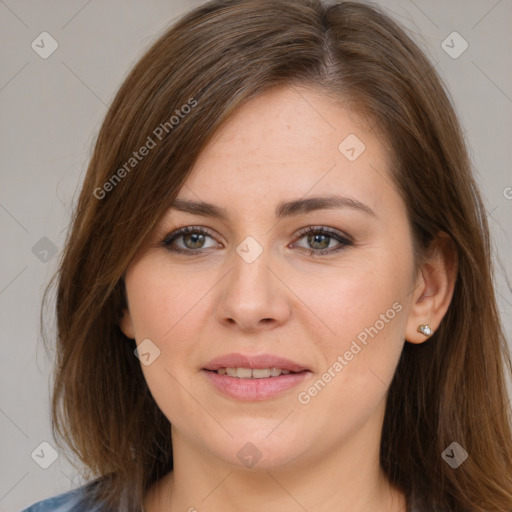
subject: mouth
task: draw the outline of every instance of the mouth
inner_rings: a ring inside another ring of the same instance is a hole
[[[215,371],[219,375],[226,375],[229,377],[235,377],[241,379],[258,379],[273,378],[292,373],[302,373],[300,372],[293,372],[286,369],[271,367],[273,368],[251,368],[237,367],[239,368],[231,367],[222,367],[215,370],[205,370],[208,371]]]
[[[262,400],[269,399],[296,386],[313,374],[309,369],[293,361],[283,358],[266,354],[254,356],[249,356],[238,354],[229,354],[213,360],[202,369],[202,373],[208,378],[209,383],[213,385],[215,390],[223,395],[240,400]]]

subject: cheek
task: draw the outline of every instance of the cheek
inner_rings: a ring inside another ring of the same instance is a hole
[[[408,283],[404,275],[396,270],[396,265],[400,263],[405,269],[409,263],[402,258],[399,262],[381,255],[374,263],[368,262],[364,265],[354,265],[325,280],[324,286],[320,288],[317,280],[313,293],[311,287],[297,287],[298,293],[307,298],[307,305],[313,313],[312,320],[318,327],[315,342],[323,356],[323,367],[319,369],[320,374],[312,386],[302,389],[297,399],[300,404],[310,407],[314,417],[319,417],[326,408],[342,408],[345,414],[361,421],[369,415],[383,398],[392,379],[404,342],[407,291]]]
[[[187,337],[187,332],[192,332],[195,324],[191,320],[197,312],[201,310],[201,302],[207,291],[213,287],[215,282],[214,276],[175,267],[168,264],[164,258],[148,258],[136,264],[126,276],[126,283],[129,300],[130,311],[137,341],[147,338],[154,339],[157,343],[162,344],[179,330],[181,338]]]
[[[316,333],[323,344],[330,348],[328,352],[342,350],[348,342],[360,335],[363,342],[367,328],[376,334],[374,327],[378,330],[381,337],[392,340],[400,333],[403,325],[401,312],[405,307],[409,283],[405,277],[404,272],[397,272],[396,267],[401,265],[405,269],[410,262],[404,261],[393,263],[390,257],[387,262],[385,254],[375,255],[365,261],[349,262],[342,268],[326,273],[307,276],[289,276],[295,294],[301,299],[302,305],[296,304],[302,311],[302,318],[309,317],[310,328],[316,325]]]
[[[182,380],[178,370],[182,370],[187,359],[185,343],[178,344],[168,342],[176,335],[177,327],[173,328],[177,323],[178,327],[185,322],[178,320],[184,316],[174,292],[160,282],[152,282],[151,277],[145,276],[149,278],[143,280],[145,287],[151,287],[151,293],[147,293],[138,286],[138,279],[132,280],[130,307],[142,372],[147,385],[152,396],[161,411],[172,424],[180,425],[180,417],[186,417],[190,421],[200,421],[200,414],[179,382]],[[145,358],[146,352],[150,354],[149,361]],[[176,416],[175,411],[180,411],[180,415]],[[169,306],[169,304],[176,304],[175,308]],[[127,291],[130,292],[127,281]],[[142,292],[137,294],[137,289]]]
[[[204,413],[191,398],[187,390],[192,389],[188,379],[193,377],[196,370],[191,364],[191,355],[197,347],[189,341],[199,338],[198,331],[204,323],[205,295],[214,285],[217,280],[207,273],[193,272],[172,267],[162,258],[146,258],[131,266],[126,275],[126,286],[131,316],[137,344],[140,348],[149,346],[145,340],[149,339],[156,347],[149,345],[151,356],[151,364],[145,365],[141,357],[141,368],[148,387],[155,401],[164,414],[175,427],[181,428],[184,418],[187,424],[204,421]]]

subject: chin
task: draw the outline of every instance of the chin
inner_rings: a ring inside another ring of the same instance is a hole
[[[296,433],[291,433],[284,430],[278,436],[276,432],[268,434],[279,423],[274,421],[272,428],[256,429],[247,428],[238,430],[239,434],[228,440],[224,438],[222,443],[209,443],[213,453],[228,464],[234,465],[238,469],[244,468],[254,472],[270,470],[293,464],[304,455],[304,436],[300,436]]]

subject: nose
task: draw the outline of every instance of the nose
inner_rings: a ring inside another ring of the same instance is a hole
[[[254,331],[272,329],[283,324],[289,319],[291,312],[291,303],[289,295],[289,291],[278,274],[271,266],[275,267],[264,252],[254,261],[249,263],[237,254],[234,255],[234,266],[223,281],[222,287],[217,308],[217,319],[226,326],[230,328],[236,328],[246,331]]]

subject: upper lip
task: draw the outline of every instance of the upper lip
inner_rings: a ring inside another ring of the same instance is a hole
[[[297,372],[308,370],[308,368],[288,359],[270,354],[247,355],[236,353],[230,353],[214,358],[203,369],[215,371],[221,368],[249,368],[253,369],[276,368]]]

